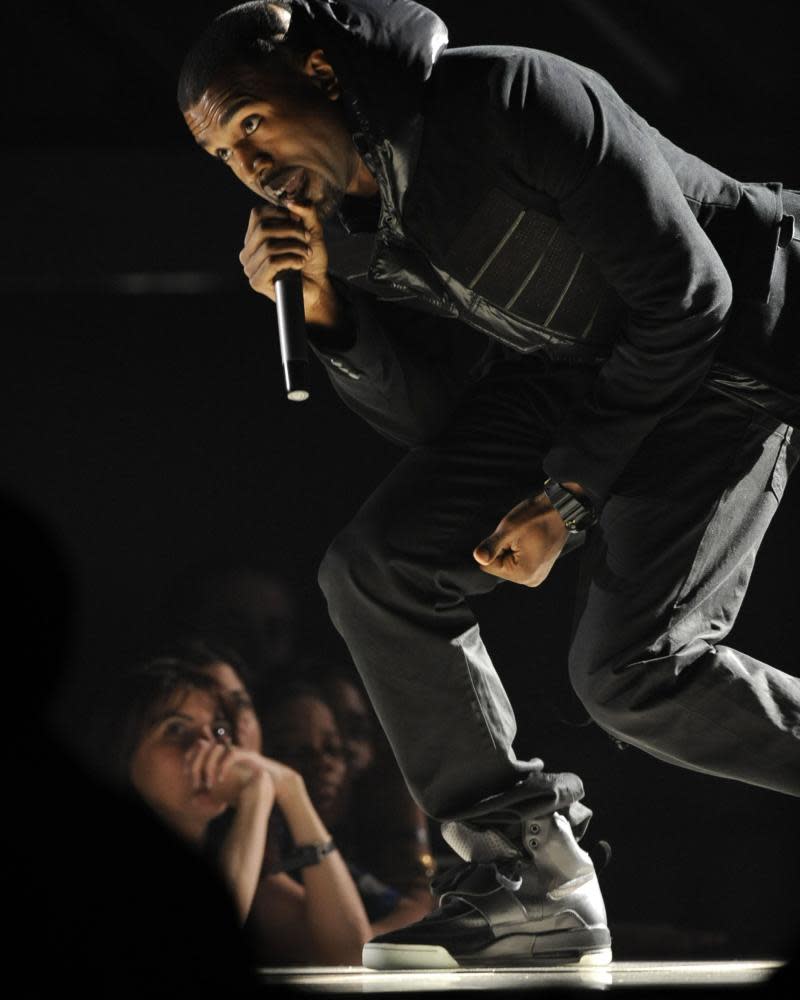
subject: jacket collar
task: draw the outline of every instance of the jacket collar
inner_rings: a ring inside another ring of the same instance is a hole
[[[312,21],[315,38],[328,55],[343,88],[343,107],[356,148],[377,180],[381,201],[380,227],[397,230],[403,210],[404,197],[416,164],[423,121],[422,104],[424,87],[448,41],[447,25],[432,11],[410,0],[292,0],[293,6],[301,8]]]

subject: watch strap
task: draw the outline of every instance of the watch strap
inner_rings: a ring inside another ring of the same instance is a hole
[[[597,517],[589,502],[578,496],[567,489],[560,483],[551,479],[547,479],[544,485],[544,491],[551,503],[562,519],[568,531],[572,533],[576,533],[587,529],[596,523]]]
[[[269,866],[267,870],[271,875],[280,872],[288,872],[318,864],[328,855],[337,849],[334,840],[330,840],[325,843],[313,843],[296,846],[278,865]]]

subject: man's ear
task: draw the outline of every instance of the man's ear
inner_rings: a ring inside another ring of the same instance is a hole
[[[323,50],[317,49],[309,53],[306,58],[303,67],[304,73],[309,76],[313,83],[321,89],[329,100],[337,100],[341,95],[341,89],[338,79]]]

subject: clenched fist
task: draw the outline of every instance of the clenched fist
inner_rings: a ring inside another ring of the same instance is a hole
[[[473,556],[484,572],[515,583],[530,587],[537,587],[545,580],[562,550],[567,538],[567,530],[560,515],[553,507],[546,495],[542,493],[515,506],[499,523],[494,532],[474,549]]]

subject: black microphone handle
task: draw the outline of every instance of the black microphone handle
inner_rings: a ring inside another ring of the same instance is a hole
[[[304,401],[309,397],[308,382],[308,354],[301,272],[295,269],[287,269],[278,273],[274,279],[280,347],[288,399],[295,401]]]

